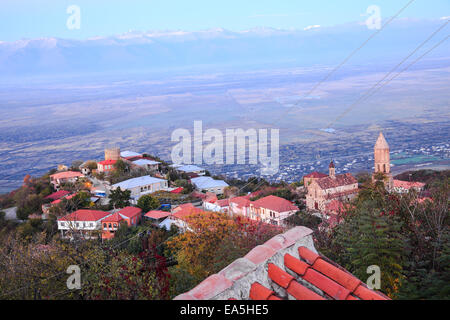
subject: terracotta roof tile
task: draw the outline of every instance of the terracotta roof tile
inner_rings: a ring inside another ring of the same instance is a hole
[[[326,299],[316,293],[300,284],[296,281],[292,281],[292,282],[288,288],[287,287],[287,292],[292,296],[298,300],[324,300]]]
[[[217,299],[222,297],[226,299],[237,297],[244,299],[249,298],[255,300],[279,300],[288,296],[300,300],[323,300],[327,299],[348,300],[355,300],[390,299],[381,293],[372,290],[344,269],[326,258],[314,252],[314,248],[312,244],[312,230],[304,227],[296,227],[286,232],[276,236],[262,245],[256,247],[244,257],[235,261],[217,274],[209,277],[196,287],[185,294],[179,296],[175,299]],[[292,250],[297,243],[301,243],[296,249]]]
[[[232,286],[233,282],[227,279],[223,276],[215,274],[205,280],[196,287],[189,292],[190,295],[197,299],[208,299],[214,297],[215,295]]]
[[[289,254],[285,254],[284,259],[285,266],[289,269],[293,271],[302,276],[305,274],[310,265],[296,258]]]
[[[251,250],[245,257],[247,259],[255,264],[258,264],[266,260],[270,257],[274,255],[276,251],[270,247],[264,245],[260,245]]]
[[[290,275],[274,264],[270,263],[268,266],[268,276],[276,283],[282,287],[286,289],[288,288],[290,284],[294,279],[294,277]]]
[[[350,293],[350,291],[329,278],[322,274],[310,268],[305,274],[302,278],[321,290],[327,294],[334,299],[339,300],[345,300]]]
[[[361,283],[361,281],[352,275],[344,271],[339,269],[331,264],[327,262],[322,259],[319,259],[314,263],[313,268],[318,271],[335,281],[349,290],[353,292]]]
[[[260,283],[256,282],[252,284],[250,291],[249,298],[253,300],[268,300],[271,296],[275,294],[275,292],[263,286]]]
[[[313,252],[307,248],[303,246],[298,249],[300,257],[310,264],[311,265],[320,257],[319,255]]]
[[[367,286],[360,285],[354,292],[354,294],[358,297],[363,300],[386,300],[386,297],[366,287]]]

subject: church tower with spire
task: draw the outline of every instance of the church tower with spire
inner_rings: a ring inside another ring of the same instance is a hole
[[[383,173],[386,177],[385,185],[388,190],[393,187],[393,178],[390,172],[390,149],[388,144],[382,132],[381,131],[374,147],[374,160],[375,168],[373,178],[376,174]]]

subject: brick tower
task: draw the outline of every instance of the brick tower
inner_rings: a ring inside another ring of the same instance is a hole
[[[390,152],[389,154],[390,149],[388,143],[381,131],[374,147],[374,160],[375,168],[373,176],[374,179],[376,173],[383,173],[386,177],[385,185],[388,190],[392,189],[393,185],[393,178],[390,172]]]

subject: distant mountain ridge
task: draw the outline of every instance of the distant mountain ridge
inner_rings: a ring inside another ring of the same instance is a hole
[[[303,30],[284,30],[269,28],[256,28],[244,31],[230,31],[221,28],[195,32],[175,31],[132,32],[110,37],[97,37],[85,40],[74,40],[51,38],[28,40],[21,40],[13,42],[0,42],[0,74],[6,76],[67,74],[89,72],[107,72],[141,70],[164,70],[164,68],[180,68],[196,66],[235,66],[284,62],[305,66],[315,64],[335,64],[364,42],[375,30],[369,30],[362,22],[332,27],[312,26]],[[394,21],[365,47],[359,55],[354,57],[353,62],[362,63],[378,58],[387,59],[405,55],[400,50],[412,49],[444,22],[437,20],[416,20],[405,19]],[[450,48],[447,43],[442,47]]]

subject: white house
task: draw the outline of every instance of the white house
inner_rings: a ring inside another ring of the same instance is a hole
[[[143,176],[141,177],[134,178],[127,180],[123,181],[119,183],[112,185],[112,189],[114,190],[120,187],[122,191],[123,190],[131,190],[131,198],[132,202],[136,202],[142,195],[149,194],[158,191],[163,190],[167,190],[168,186],[167,180],[157,178],[149,176]]]
[[[182,172],[188,174],[196,174],[200,176],[206,175],[205,174],[205,169],[202,168],[195,165],[173,165],[172,167],[176,169],[177,171]]]
[[[156,171],[158,170],[158,165],[159,167],[160,162],[146,159],[140,159],[138,160],[132,161],[132,164],[147,169],[147,170]]]
[[[58,230],[61,230],[61,234],[63,238],[73,238],[73,234],[76,233],[85,238],[89,238],[93,237],[93,232],[97,230],[101,230],[101,221],[106,218],[113,214],[112,213],[103,211],[95,210],[89,210],[81,209],[64,216],[57,219]]]
[[[221,180],[214,180],[213,178],[203,176],[205,177],[199,177],[193,178],[192,177],[191,182],[198,190],[202,191],[211,192],[217,194],[223,194],[224,192],[224,188],[229,186],[225,181]]]

